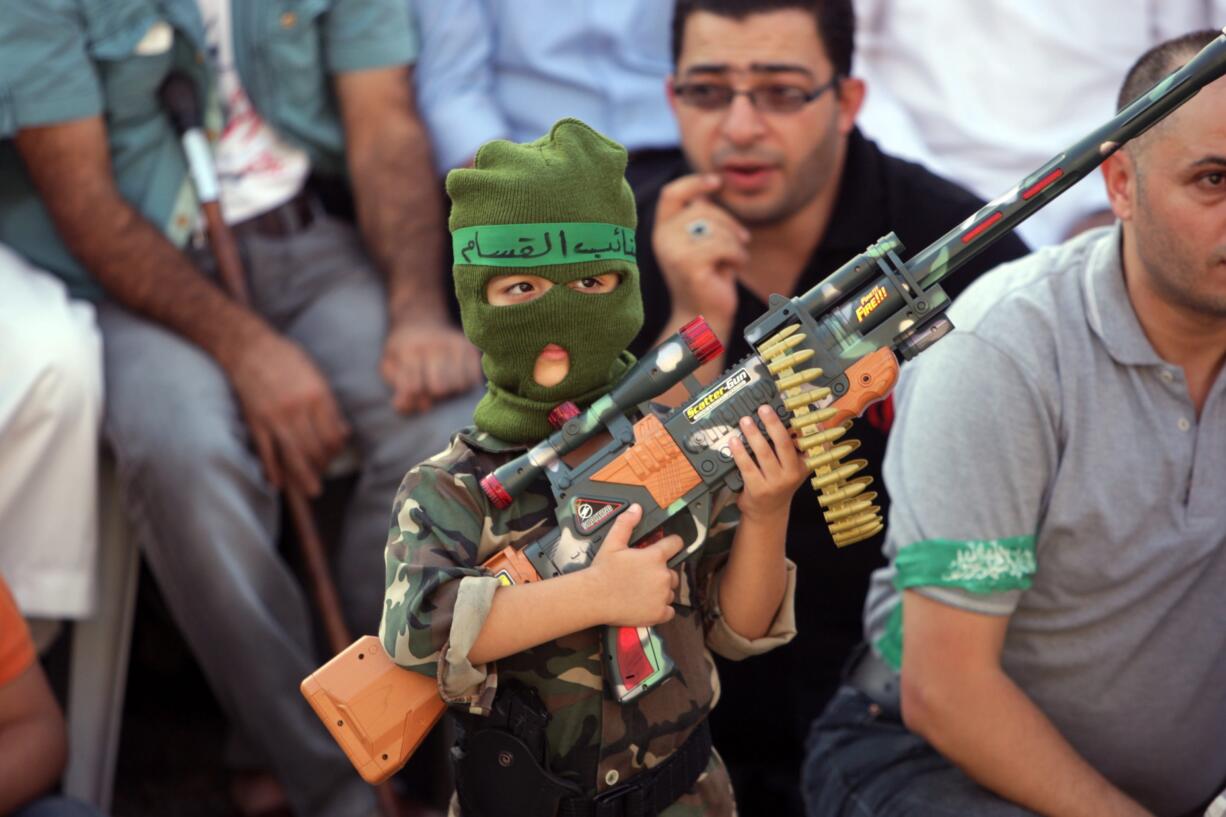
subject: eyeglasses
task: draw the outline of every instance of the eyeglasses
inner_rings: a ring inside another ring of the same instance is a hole
[[[737,89],[725,84],[702,82],[679,83],[673,86],[673,90],[678,99],[687,105],[705,111],[719,111],[729,107],[736,96],[745,95],[756,110],[766,113],[794,113],[820,97],[827,91],[837,87],[840,76],[836,73],[829,81],[818,87],[808,91],[795,86],[783,84],[772,84],[746,89]]]

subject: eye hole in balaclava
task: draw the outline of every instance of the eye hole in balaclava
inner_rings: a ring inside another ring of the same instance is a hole
[[[621,355],[611,354],[612,350],[621,350],[630,341],[620,336],[628,322],[618,319],[617,313],[624,311],[627,299],[622,291],[623,270],[612,273],[614,285],[601,291],[586,291],[575,286],[580,282],[611,275],[607,272],[597,276],[586,274],[563,283],[555,284],[541,277],[530,285],[546,287],[544,291],[516,303],[491,304],[488,295],[491,285],[487,284],[486,304],[491,311],[486,319],[498,331],[503,331],[523,344],[516,355],[517,394],[545,402],[566,394],[584,395],[604,384],[605,377],[599,374],[615,364]],[[552,385],[544,385],[536,379],[536,365],[542,351],[551,344],[566,350],[569,358],[564,379]]]
[[[491,279],[486,289],[485,298],[487,305],[503,307],[519,305],[539,298],[553,286],[552,282],[531,274],[506,274]],[[624,271],[595,276],[587,276],[565,285],[574,291],[587,295],[600,295],[610,293],[621,285]],[[527,291],[521,291],[519,287],[527,287]]]
[[[465,334],[483,352],[482,365],[488,381],[487,392],[473,416],[478,427],[509,442],[536,442],[551,432],[546,416],[556,404],[571,400],[584,407],[607,392],[634,361],[625,349],[642,326],[643,314],[634,239],[636,219],[633,196],[624,179],[626,151],[577,120],[562,120],[543,138],[525,146],[503,141],[488,143],[478,152],[474,168],[451,171],[446,184],[453,203],[450,223],[455,254],[454,278]],[[485,295],[491,279],[516,273],[539,276],[554,285],[539,297],[520,304],[492,306]],[[566,349],[570,360],[566,377],[555,386],[540,386],[532,376],[537,357],[550,342]],[[594,294],[575,291],[569,284],[615,272],[620,282],[610,293]]]

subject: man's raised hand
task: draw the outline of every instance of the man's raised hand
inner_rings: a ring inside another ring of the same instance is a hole
[[[672,298],[674,315],[687,320],[700,313],[715,327],[731,328],[737,305],[736,281],[749,264],[749,231],[730,214],[710,198],[721,186],[719,176],[694,174],[677,179],[662,188],[656,212],[656,220],[653,230],[653,248]]]

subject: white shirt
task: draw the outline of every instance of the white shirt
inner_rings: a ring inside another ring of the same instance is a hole
[[[208,51],[217,77],[225,124],[217,146],[215,159],[219,176],[221,209],[226,222],[233,224],[271,210],[292,198],[303,188],[310,171],[310,162],[307,152],[288,143],[257,113],[244,89],[235,64],[231,23],[231,0],[198,0],[205,27]]]
[[[544,136],[558,119],[575,116],[630,150],[677,145],[677,126],[666,99],[665,82],[671,71],[670,36],[672,0],[408,0],[421,36],[421,51],[414,73],[419,105],[430,132],[439,172],[467,163],[482,143],[500,137],[523,143]]]
[[[1115,101],[1127,71],[1146,50],[1160,42],[1194,30],[1226,26],[1226,0],[1122,0],[1079,2],[1064,0],[855,0],[858,32],[854,73],[868,81],[868,95],[858,123],[887,152],[917,161],[990,200],[997,197],[1062,150],[1082,138],[1115,113]],[[1092,174],[1020,226],[1019,232],[1034,247],[1058,243],[1079,218],[1108,206],[1100,175]]]
[[[102,340],[90,302],[70,297],[60,278],[36,268],[6,246],[0,245],[0,398],[0,573],[5,576],[25,617],[84,619],[95,612],[98,550],[98,440],[103,407]]]

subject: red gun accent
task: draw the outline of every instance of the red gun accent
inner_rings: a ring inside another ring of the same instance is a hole
[[[554,407],[550,412],[547,418],[551,426],[555,430],[560,430],[569,420],[579,416],[581,412],[578,406],[572,401],[567,401]]]
[[[653,669],[649,659],[643,647],[636,628],[632,627],[619,627],[617,634],[618,665],[627,689],[633,689],[652,673]]]
[[[692,354],[699,360],[700,364],[705,364],[719,355],[723,352],[723,345],[702,316],[699,316],[681,328],[680,332]]]
[[[868,423],[884,435],[888,434],[894,419],[894,408],[892,392],[884,401],[871,405],[865,415]]]
[[[1063,176],[1063,169],[1057,168],[1035,184],[1022,193],[1022,200],[1028,200]]]
[[[1004,218],[1003,213],[997,210],[989,217],[967,232],[961,239],[963,244],[968,244],[977,238],[992,226]]]
[[[487,497],[498,509],[506,509],[512,504],[513,499],[492,472],[480,481],[480,486]]]

